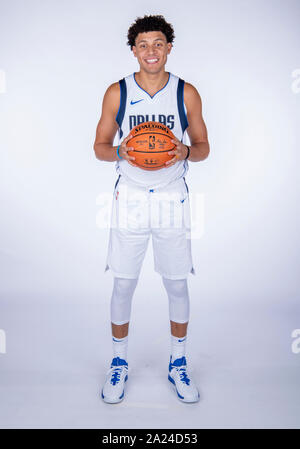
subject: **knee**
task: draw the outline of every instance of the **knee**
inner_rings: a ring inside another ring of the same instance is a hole
[[[137,284],[138,279],[131,279],[114,277],[114,281],[113,294],[119,298],[126,298],[126,299],[130,298],[133,294]]]
[[[114,285],[111,300],[111,322],[114,324],[121,325],[126,323],[130,321],[131,305],[134,291],[137,284],[137,279],[129,279],[114,277]]]
[[[163,277],[163,282],[167,292],[170,297],[175,298],[181,298],[185,297],[185,299],[188,295],[187,279],[172,280]]]
[[[189,297],[187,283],[187,279],[173,280],[162,278],[168,295],[169,303],[169,314],[170,320],[174,323],[185,323],[189,321]]]

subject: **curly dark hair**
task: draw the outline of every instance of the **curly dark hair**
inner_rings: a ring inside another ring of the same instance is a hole
[[[173,26],[169,23],[166,22],[165,18],[161,15],[148,15],[150,16],[145,15],[143,18],[139,17],[136,20],[129,28],[127,36],[128,40],[127,44],[131,47],[135,46],[135,41],[138,34],[151,31],[160,31],[165,34],[168,43],[172,43],[175,37],[174,32]]]

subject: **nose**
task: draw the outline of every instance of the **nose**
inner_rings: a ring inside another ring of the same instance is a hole
[[[153,46],[149,46],[148,49],[148,54],[152,56],[156,55],[156,48],[154,44]]]

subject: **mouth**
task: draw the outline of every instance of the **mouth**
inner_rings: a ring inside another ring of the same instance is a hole
[[[154,64],[158,63],[159,59],[157,58],[147,58],[149,59],[145,59],[145,62],[150,65],[154,65]]]

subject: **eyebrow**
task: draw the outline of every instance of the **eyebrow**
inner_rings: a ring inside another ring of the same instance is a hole
[[[159,40],[164,42],[165,41],[161,38],[158,38],[154,39],[154,41],[158,41]],[[148,42],[146,39],[142,39],[142,40],[137,43],[145,42]]]

